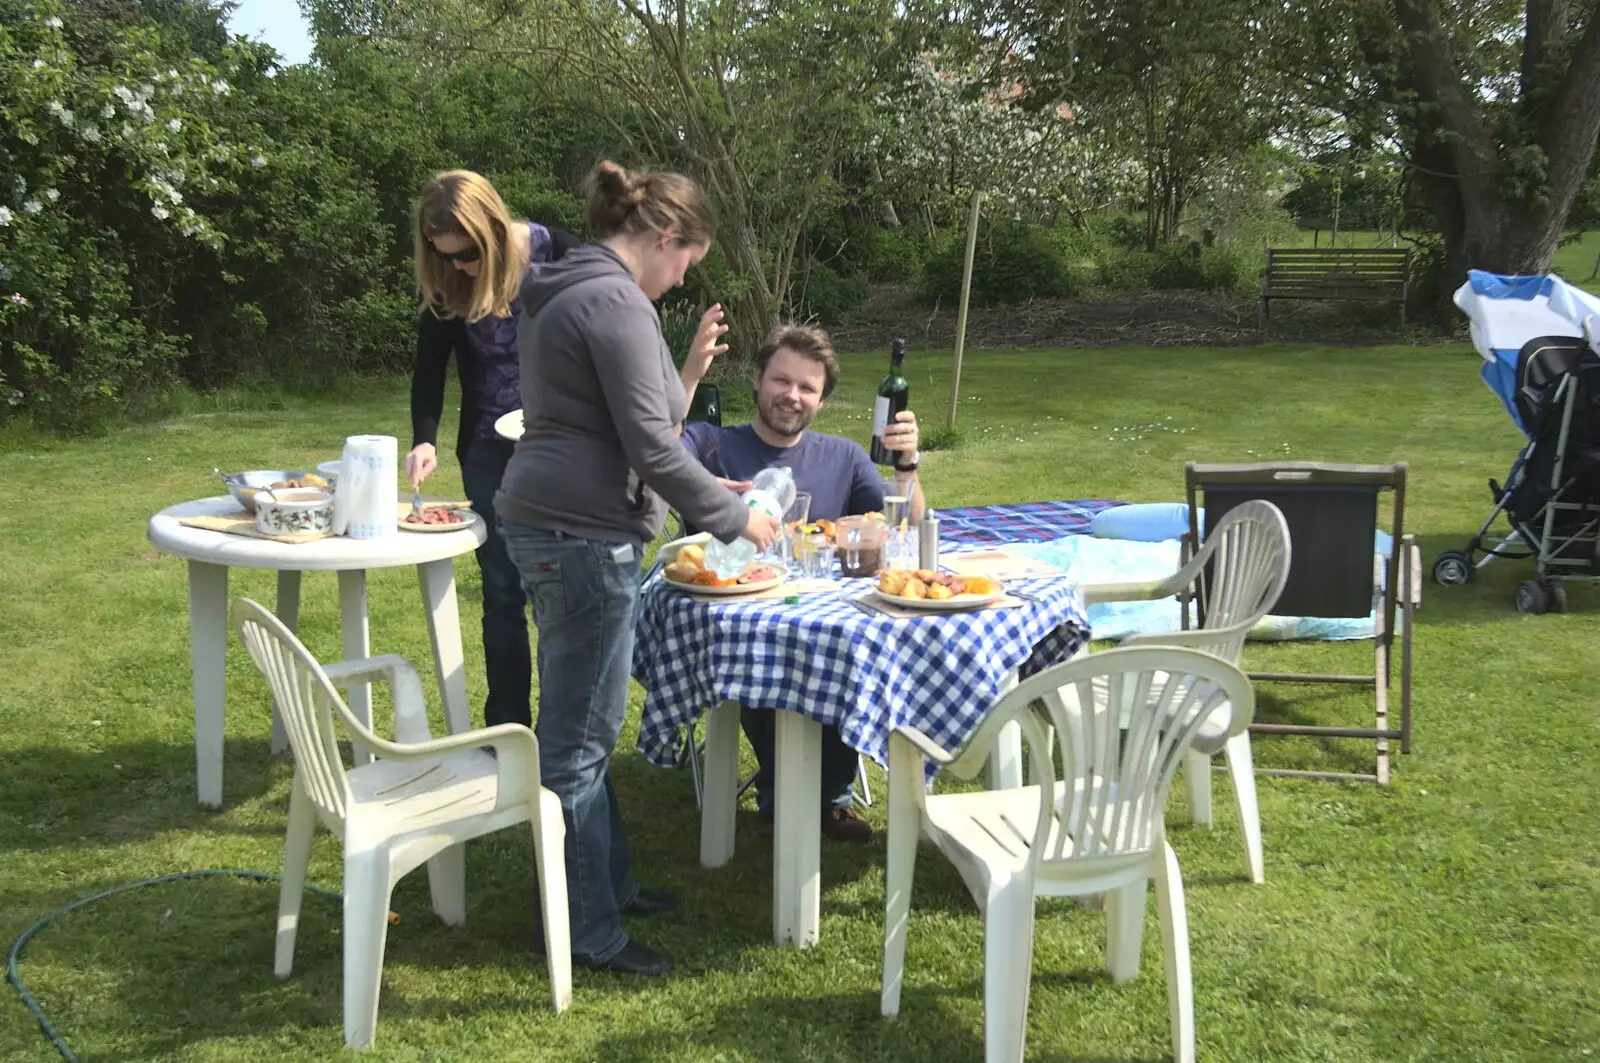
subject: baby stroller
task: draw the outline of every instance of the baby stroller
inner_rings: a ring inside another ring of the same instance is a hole
[[[1432,570],[1435,581],[1446,586],[1470,583],[1479,568],[1496,558],[1535,558],[1535,578],[1518,584],[1514,599],[1516,610],[1526,613],[1563,612],[1566,606],[1565,580],[1600,582],[1600,300],[1554,276],[1506,277],[1473,270],[1453,300],[1470,317],[1473,342],[1486,361],[1480,373],[1529,440],[1501,484],[1488,482],[1495,508],[1463,550],[1449,550],[1436,557]],[[1503,513],[1511,530],[1501,535],[1494,530]]]

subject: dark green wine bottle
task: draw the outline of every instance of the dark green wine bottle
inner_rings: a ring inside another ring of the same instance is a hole
[[[905,339],[895,338],[891,345],[889,372],[878,388],[873,413],[873,424],[870,453],[871,460],[877,465],[893,465],[900,457],[898,452],[884,448],[883,437],[886,428],[895,422],[895,417],[909,406],[909,386],[902,367],[906,349]]]

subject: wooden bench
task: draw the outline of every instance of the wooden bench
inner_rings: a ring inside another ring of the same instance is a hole
[[[1289,249],[1268,249],[1266,266],[1261,275],[1261,315],[1263,323],[1270,318],[1270,303],[1273,299],[1398,301],[1402,326],[1406,321],[1406,303],[1412,252],[1410,248],[1293,248]]]

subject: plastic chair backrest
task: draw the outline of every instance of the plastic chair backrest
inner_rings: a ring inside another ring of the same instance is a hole
[[[1203,543],[1190,565],[1206,570],[1204,603],[1201,620],[1201,630],[1226,630],[1213,645],[1190,640],[1185,644],[1234,662],[1239,660],[1249,628],[1274,608],[1290,575],[1292,556],[1289,529],[1282,512],[1270,502],[1252,499],[1230,509]]]
[[[1098,870],[1111,872],[1144,859],[1164,838],[1164,809],[1172,777],[1203,728],[1219,749],[1224,739],[1243,732],[1253,718],[1255,699],[1249,679],[1233,664],[1197,650],[1172,647],[1143,647],[1108,650],[1048,668],[1022,681],[997,702],[950,770],[962,779],[977,775],[1007,722],[1019,722],[1029,748],[1030,784],[1041,784],[1043,795],[1055,794],[1054,753],[1060,753],[1066,799],[1045,802],[1029,848],[1037,872],[1040,864],[1103,865]],[[1226,729],[1218,726],[1217,713],[1230,713]],[[1052,747],[1051,730],[1060,748]]]
[[[230,616],[253,662],[267,680],[295,757],[296,770],[308,796],[323,815],[344,822],[351,794],[331,715],[335,709],[354,733],[368,734],[367,730],[351,713],[315,658],[275,615],[253,600],[242,598],[234,602]]]

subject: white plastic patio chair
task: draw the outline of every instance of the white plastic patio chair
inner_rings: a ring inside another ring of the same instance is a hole
[[[917,838],[923,834],[952,861],[985,916],[985,1058],[988,1063],[1022,1063],[1031,975],[1034,897],[1106,895],[1107,965],[1113,982],[1129,981],[1138,971],[1146,885],[1154,878],[1162,933],[1174,1060],[1190,1063],[1195,1059],[1195,1030],[1186,911],[1178,862],[1165,837],[1163,812],[1172,776],[1191,748],[1210,754],[1246,729],[1254,711],[1254,695],[1249,681],[1233,664],[1188,648],[1151,647],[1112,650],[1056,665],[1026,679],[1000,698],[959,755],[943,750],[919,731],[897,727],[890,739],[885,937],[881,1011],[892,1018],[899,1010]],[[930,758],[960,779],[972,779],[981,771],[1005,724],[1016,721],[1025,735],[1034,784],[1020,788],[929,795],[924,784],[924,761]],[[1054,779],[1054,736],[1058,736],[1064,776]]]
[[[1190,560],[1172,577],[1147,583],[1085,586],[1085,601],[1158,600],[1175,594],[1187,597],[1204,577],[1206,588],[1200,628],[1176,632],[1129,636],[1119,646],[1181,646],[1206,652],[1238,665],[1248,632],[1274,607],[1288,578],[1291,564],[1291,543],[1288,525],[1279,509],[1267,501],[1249,501],[1230,510]],[[1229,740],[1222,751],[1233,787],[1250,881],[1264,883],[1264,856],[1251,741],[1246,731]],[[1210,756],[1197,751],[1190,755],[1184,772],[1191,823],[1209,826],[1212,821]]]
[[[352,1048],[370,1047],[374,1037],[391,891],[401,877],[427,862],[433,909],[448,925],[464,925],[466,916],[464,841],[523,822],[532,825],[552,1004],[559,1013],[571,1002],[571,962],[563,848],[564,828],[559,798],[540,784],[538,749],[532,730],[514,723],[431,740],[420,678],[403,657],[386,656],[321,666],[279,619],[252,599],[237,599],[232,608],[232,622],[275,697],[295,757],[277,927],[274,971],[281,979],[291,972],[301,901],[317,820],[343,839],[343,1019],[345,1043]],[[351,713],[335,687],[386,680],[393,689],[396,742],[378,737]],[[333,719],[336,713],[353,744],[375,757],[370,763],[348,770],[341,759]]]

